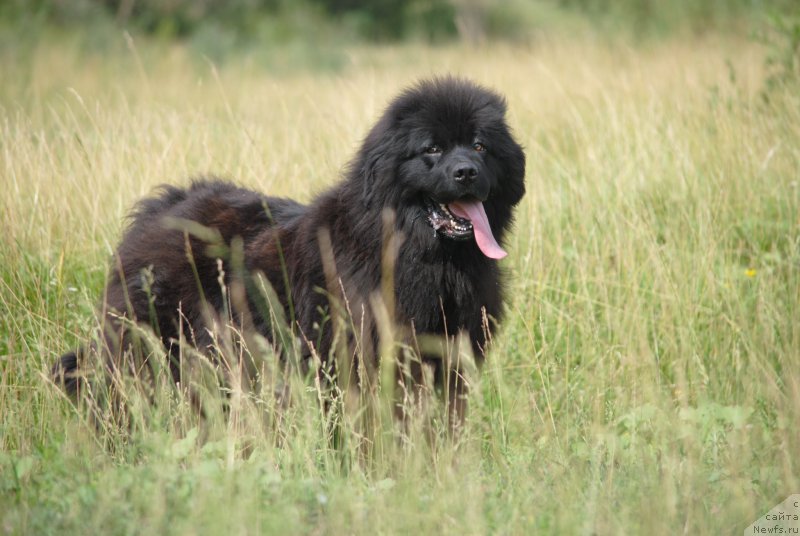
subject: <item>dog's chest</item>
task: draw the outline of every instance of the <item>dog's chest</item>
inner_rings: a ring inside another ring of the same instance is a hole
[[[444,262],[431,264],[417,263],[399,263],[395,275],[395,288],[399,312],[414,323],[417,328],[424,331],[440,331],[444,325],[470,329],[474,323],[480,322],[481,308],[486,304],[482,285],[491,284],[492,276],[485,281],[480,281],[479,275],[475,271]]]

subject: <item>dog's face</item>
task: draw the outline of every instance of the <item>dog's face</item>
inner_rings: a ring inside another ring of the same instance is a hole
[[[497,242],[511,218],[511,209],[524,195],[525,158],[521,148],[512,138],[504,119],[505,103],[494,93],[464,80],[446,78],[423,82],[405,92],[393,102],[367,139],[365,145],[372,163],[367,196],[374,196],[376,187],[390,194],[381,204],[405,211],[413,231],[426,234],[434,240],[475,240],[483,253],[490,258],[500,258],[505,255]]]

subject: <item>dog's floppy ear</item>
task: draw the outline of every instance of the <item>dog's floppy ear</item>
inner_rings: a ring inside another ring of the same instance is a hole
[[[503,168],[503,184],[506,195],[507,202],[515,206],[521,199],[525,192],[525,186],[524,181],[526,165],[526,159],[523,148],[509,135],[509,142],[505,146],[504,154],[499,155]]]
[[[365,155],[359,174],[361,176],[363,184],[363,199],[366,206],[371,204],[376,181],[376,176],[380,155],[374,153],[369,155]]]
[[[392,121],[388,113],[382,117],[365,138],[356,161],[357,162],[355,173],[362,182],[363,194],[363,200],[366,206],[370,206],[374,200],[376,191],[385,191],[388,186],[381,184],[394,177],[394,169],[397,151],[400,146],[398,142],[398,136],[391,127]]]

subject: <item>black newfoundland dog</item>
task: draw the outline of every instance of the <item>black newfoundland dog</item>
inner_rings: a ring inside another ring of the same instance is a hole
[[[502,313],[501,269],[496,261],[507,255],[501,246],[512,219],[512,211],[524,194],[525,156],[506,124],[504,98],[467,80],[448,77],[422,81],[394,99],[367,136],[341,182],[317,197],[307,206],[288,199],[270,197],[218,180],[198,180],[187,188],[164,186],[158,195],[140,201],[114,258],[103,305],[105,343],[91,347],[111,370],[119,370],[134,350],[131,321],[150,326],[173,356],[169,367],[176,382],[180,379],[177,344],[181,337],[211,356],[214,343],[210,324],[224,311],[241,330],[252,329],[277,345],[273,314],[256,303],[256,274],[269,280],[283,315],[310,361],[329,367],[327,374],[337,369],[336,345],[330,314],[332,294],[339,294],[352,317],[350,334],[343,338],[350,361],[361,359],[374,371],[378,363],[379,333],[374,296],[386,291],[387,278],[391,275],[386,311],[407,341],[418,341],[420,335],[468,336],[478,365],[482,361],[488,336],[487,318],[499,319]],[[421,352],[418,359],[403,369],[412,382],[421,382],[426,365],[438,386],[446,392],[451,416],[463,417],[466,384],[457,363]],[[88,350],[64,354],[55,371],[68,390],[78,390]],[[245,306],[236,307],[235,292],[228,291],[238,274],[244,274]],[[232,258],[238,246],[240,268]]]

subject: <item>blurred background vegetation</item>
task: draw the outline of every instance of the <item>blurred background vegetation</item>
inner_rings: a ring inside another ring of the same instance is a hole
[[[730,37],[758,41],[766,46],[765,65],[768,85],[800,79],[800,0],[509,0],[498,2],[491,0],[0,0],[0,60],[22,62],[42,41],[70,43],[72,49],[86,55],[111,53],[130,46],[123,34],[153,45],[157,56],[166,44],[180,46],[204,64],[209,61],[220,64],[234,58],[251,62],[274,73],[310,69],[317,72],[340,71],[348,62],[346,50],[352,46],[391,46],[405,41],[438,46],[459,43],[478,45],[497,40],[527,47],[549,39],[616,41],[640,46],[670,38]]]
[[[766,28],[778,29],[785,37],[793,36],[795,48],[800,40],[800,3],[796,0],[510,0],[499,2],[487,0],[53,0],[0,0],[0,45],[9,45],[8,40],[35,39],[42,30],[91,30],[95,46],[104,46],[102,34],[122,27],[133,35],[145,35],[164,40],[182,40],[200,52],[220,61],[228,53],[248,46],[303,42],[309,44],[390,43],[409,40],[436,43],[459,40],[476,43],[492,40],[530,41],[554,32],[572,34],[576,31],[604,36],[621,36],[641,40],[656,39],[677,34],[736,33],[757,33]]]

